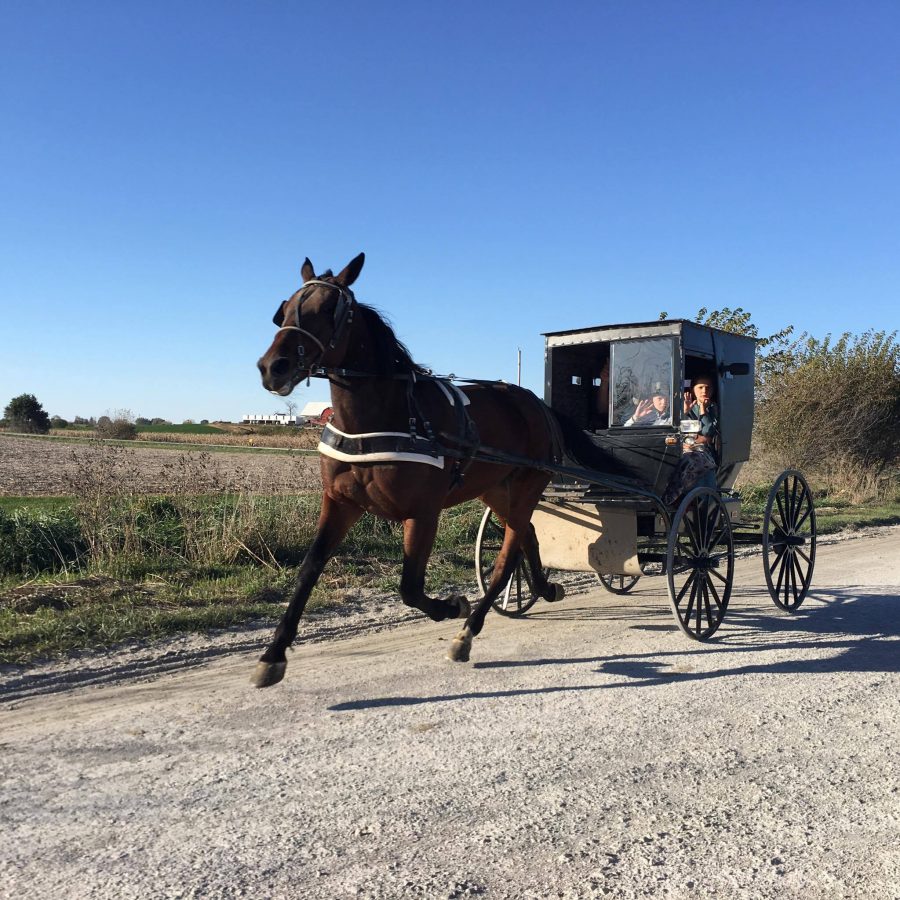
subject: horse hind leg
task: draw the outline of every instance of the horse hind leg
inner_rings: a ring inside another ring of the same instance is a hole
[[[518,502],[510,502],[513,492],[506,490],[484,498],[506,526],[503,544],[495,562],[494,571],[487,591],[452,642],[446,658],[452,661],[469,661],[473,639],[482,631],[486,616],[494,601],[505,587],[521,558],[519,551],[524,552],[531,589],[548,602],[556,602],[564,598],[565,592],[562,586],[547,579],[540,556],[537,538],[530,520],[546,482],[538,479],[531,479],[528,489],[517,492]]]
[[[538,595],[548,602],[557,602],[565,598],[565,590],[562,585],[548,580],[544,569],[539,550],[539,545],[533,525],[529,521],[522,534],[522,548],[526,557],[529,573],[529,585]]]
[[[431,516],[404,519],[404,557],[400,588],[401,598],[406,605],[419,609],[434,621],[442,621],[449,618],[467,618],[470,613],[470,607],[465,595],[451,595],[442,599],[429,597],[424,590],[426,569],[437,531],[439,512]]]
[[[490,583],[486,592],[467,619],[463,627],[454,638],[447,653],[447,659],[456,662],[469,662],[473,640],[482,630],[487,613],[511,576],[519,560],[520,538],[507,521],[502,547],[498,553]]]

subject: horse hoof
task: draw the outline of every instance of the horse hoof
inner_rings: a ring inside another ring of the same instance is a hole
[[[549,586],[553,591],[554,595],[550,598],[547,598],[547,601],[552,603],[561,601],[565,596],[565,590],[563,586],[559,584],[551,584]]]
[[[459,632],[451,643],[446,658],[451,661],[458,662],[468,662],[470,658],[470,654],[472,642],[472,637],[471,632],[465,628]]]
[[[456,618],[467,619],[471,612],[471,608],[466,596],[458,595],[449,599],[451,603],[455,601],[458,607],[458,613]]]
[[[258,688],[263,688],[275,685],[283,679],[287,665],[286,661],[284,662],[268,663],[261,660],[257,665],[251,680],[254,686]]]

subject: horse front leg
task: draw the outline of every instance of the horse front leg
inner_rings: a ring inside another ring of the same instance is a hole
[[[316,532],[312,543],[302,563],[292,598],[276,629],[273,640],[258,662],[251,682],[258,688],[271,686],[283,680],[286,668],[286,651],[296,637],[299,621],[309,597],[326,564],[348,532],[361,516],[364,510],[355,506],[339,503],[324,495]]]
[[[444,599],[432,598],[426,595],[424,587],[427,565],[438,528],[439,512],[433,514],[404,520],[403,564],[400,588],[401,598],[405,604],[419,609],[434,621],[441,621],[448,618],[466,618],[470,612],[470,605],[463,595],[452,595]]]

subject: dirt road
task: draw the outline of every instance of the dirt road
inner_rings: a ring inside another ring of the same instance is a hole
[[[261,898],[532,898],[555,897],[900,898],[900,599],[900,527],[820,546],[814,593],[796,617],[776,611],[763,591],[759,557],[741,561],[729,616],[712,644],[694,645],[672,626],[661,579],[643,580],[628,599],[594,592],[536,608],[526,621],[491,618],[467,666],[442,660],[457,625],[412,621],[376,634],[302,644],[291,658],[285,683],[263,692],[248,685],[260,633],[233,638],[241,652],[162,654],[150,681],[140,652],[93,665],[95,686],[69,689],[76,666],[37,672],[31,683],[8,671],[0,691],[2,762],[0,896],[22,898],[256,897]]]

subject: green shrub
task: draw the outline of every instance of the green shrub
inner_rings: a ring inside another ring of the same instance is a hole
[[[43,573],[56,573],[78,564],[86,549],[78,520],[71,510],[62,510],[52,513],[19,509],[8,512],[0,509],[0,576],[31,576]]]

